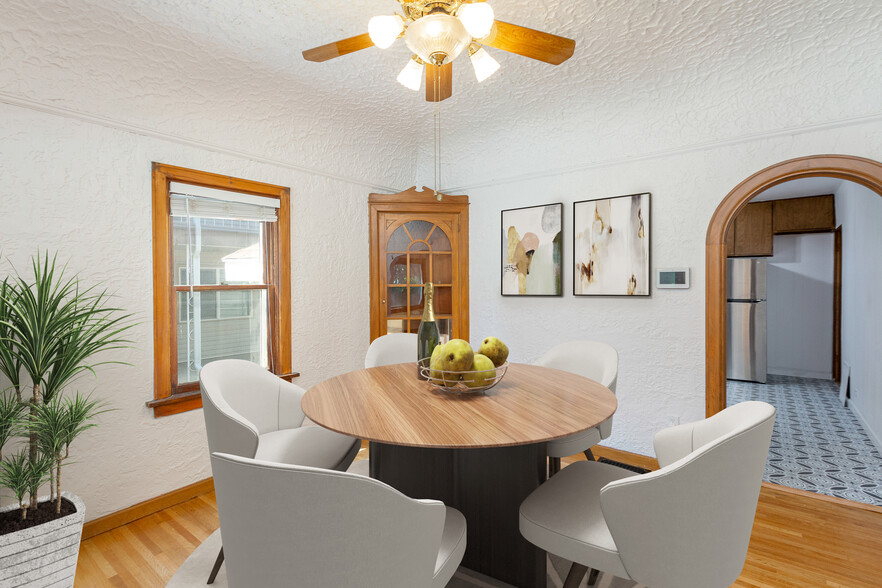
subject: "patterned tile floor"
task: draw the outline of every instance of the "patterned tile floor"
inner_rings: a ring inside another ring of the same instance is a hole
[[[838,398],[838,386],[831,380],[813,379],[774,375],[769,375],[767,384],[733,381],[727,381],[728,405],[747,400],[762,400],[776,406],[777,414],[764,479],[773,483],[861,502],[882,506],[882,455],[851,410],[842,406]]]

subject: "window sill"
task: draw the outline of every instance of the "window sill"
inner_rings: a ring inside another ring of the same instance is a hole
[[[201,393],[198,389],[194,391],[182,392],[163,398],[155,399],[146,403],[146,406],[153,409],[155,418],[167,416],[202,408],[202,402]]]
[[[201,392],[198,390],[188,391],[177,393],[167,397],[156,399],[146,402],[146,406],[154,410],[154,418],[158,418],[168,416],[202,408],[202,403]],[[298,371],[279,375],[277,376],[289,382],[301,375]]]

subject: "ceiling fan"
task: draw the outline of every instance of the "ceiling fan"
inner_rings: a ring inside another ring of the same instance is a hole
[[[452,62],[464,51],[468,52],[479,82],[487,78],[499,68],[499,64],[485,50],[484,45],[555,65],[562,63],[574,54],[575,40],[496,20],[492,8],[485,0],[398,0],[404,14],[374,16],[370,21],[367,33],[303,51],[305,60],[321,62],[373,46],[385,49],[401,36],[414,55],[398,76],[398,82],[418,92],[425,69],[426,101],[438,102],[452,96]]]

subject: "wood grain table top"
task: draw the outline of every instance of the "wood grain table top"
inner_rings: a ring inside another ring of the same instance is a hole
[[[592,428],[612,416],[618,406],[615,396],[609,389],[594,381],[568,372],[533,365],[510,363],[503,379],[493,389],[472,394],[450,394],[418,379],[415,362],[358,370],[328,379],[310,388],[302,400],[302,408],[310,419],[329,429],[354,437],[382,443],[419,447],[454,448],[479,448],[511,446],[543,442],[563,437]]]

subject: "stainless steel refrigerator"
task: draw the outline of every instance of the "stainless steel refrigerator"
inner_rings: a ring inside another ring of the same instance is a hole
[[[765,383],[767,378],[766,291],[766,278],[767,260],[763,258],[729,258],[727,262],[727,378]]]

